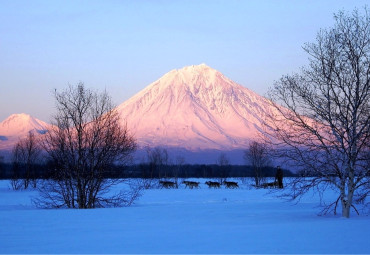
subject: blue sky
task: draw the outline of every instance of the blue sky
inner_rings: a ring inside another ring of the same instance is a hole
[[[81,81],[88,87],[99,90],[106,89],[117,105],[123,102],[170,70],[205,63],[240,84],[264,95],[273,82],[285,74],[294,72],[307,63],[307,56],[302,49],[304,42],[313,42],[319,29],[332,26],[334,22],[333,13],[342,10],[351,11],[355,8],[362,8],[368,1],[329,0],[323,1],[230,1],[120,1],[116,0],[86,1],[35,1],[0,0],[0,122],[11,114],[24,112],[45,121],[49,121],[54,110],[53,91]]]

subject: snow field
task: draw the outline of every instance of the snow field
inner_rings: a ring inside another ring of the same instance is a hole
[[[352,215],[351,219],[344,219],[337,216],[317,216],[319,198],[315,195],[308,195],[297,205],[283,201],[267,190],[250,188],[247,184],[243,184],[240,189],[208,189],[201,178],[201,189],[185,189],[182,184],[179,189],[147,189],[137,203],[131,207],[84,210],[70,210],[66,209],[50,210],[37,209],[31,204],[30,197],[38,195],[36,191],[10,191],[8,181],[0,181],[0,253],[207,253],[370,253],[369,237],[370,233],[370,218],[365,215]]]

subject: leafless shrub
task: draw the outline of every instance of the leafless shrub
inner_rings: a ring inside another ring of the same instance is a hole
[[[264,167],[265,167],[269,166],[271,161],[268,154],[269,150],[268,146],[267,144],[262,142],[252,141],[249,146],[248,151],[247,149],[244,153],[244,159],[252,166],[254,173],[254,178],[256,187],[259,187],[263,181],[265,177],[265,175],[263,172]]]
[[[54,118],[53,127],[46,135],[43,145],[53,165],[52,179],[47,180],[39,187],[40,198],[34,200],[39,207],[56,208],[64,207],[71,208],[91,208],[111,206],[118,206],[132,203],[130,199],[128,201],[124,193],[117,193],[111,196],[110,189],[121,182],[121,180],[106,178],[113,170],[114,164],[123,164],[129,157],[136,147],[135,141],[128,131],[126,126],[122,126],[119,115],[113,106],[110,98],[106,92],[99,94],[87,89],[82,83],[70,87],[61,93],[55,92],[57,112]],[[136,198],[135,191],[132,195]]]
[[[220,180],[219,178],[220,183],[223,183],[229,175],[230,167],[229,159],[228,158],[225,153],[220,153],[220,154],[218,158],[216,163],[219,165],[219,172]]]
[[[168,173],[167,172],[167,166],[169,162],[169,158],[168,154],[167,149],[159,147],[149,148],[151,147],[146,147],[147,158],[147,162],[149,166],[149,178],[154,178],[154,174],[158,174],[158,178],[163,178],[161,177],[167,178]]]
[[[12,171],[11,185],[14,190],[23,189],[27,189],[31,184],[33,188],[36,188],[37,182],[36,176],[35,169],[37,163],[40,163],[40,156],[42,151],[39,140],[33,132],[29,132],[27,137],[19,140],[13,148]]]

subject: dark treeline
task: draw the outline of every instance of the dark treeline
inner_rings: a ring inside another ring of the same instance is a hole
[[[127,166],[125,170],[128,175],[132,177],[151,178],[171,178],[175,177],[184,178],[217,178],[240,177],[254,177],[254,172],[251,166],[243,165],[231,165],[223,166],[216,164],[194,164],[196,165],[185,164],[180,166],[176,165],[165,165],[152,169],[152,166],[149,164],[141,164],[137,165]],[[262,170],[265,177],[274,177],[276,173],[276,168],[272,167],[266,167]],[[284,170],[285,176],[295,176],[292,172],[288,170]]]
[[[24,165],[19,165],[15,168],[13,164],[9,163],[1,163],[0,161],[0,179],[11,179],[15,178],[19,179],[28,178],[26,177],[33,179],[46,179],[51,178],[52,172],[50,167],[46,164],[34,164],[30,167],[33,169],[31,173],[27,172],[28,168]]]
[[[105,172],[104,178],[217,178],[240,177],[254,177],[254,172],[251,166],[241,165],[233,165],[221,166],[216,164],[208,165],[203,164],[195,165],[185,164],[180,166],[178,165],[170,165],[154,166],[150,164],[139,164],[135,165],[123,166],[114,165],[110,166],[108,171]],[[32,173],[26,173],[26,166],[18,165],[16,171],[14,171],[14,166],[9,163],[0,162],[0,179],[24,178],[29,177],[33,179],[46,179],[53,178],[55,169],[51,163],[45,164],[37,164],[32,166]],[[270,167],[264,167],[262,172],[263,172],[264,177],[274,177],[276,173],[276,168]],[[283,170],[286,177],[295,176],[290,170]]]

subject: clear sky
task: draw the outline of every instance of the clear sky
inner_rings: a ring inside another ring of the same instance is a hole
[[[44,121],[49,121],[54,110],[53,91],[81,81],[88,87],[100,90],[106,89],[117,105],[125,101],[170,70],[205,63],[240,84],[264,96],[269,87],[284,74],[294,72],[307,63],[307,56],[302,49],[304,42],[312,42],[320,28],[330,27],[334,23],[333,14],[339,10],[351,11],[356,7],[360,9],[369,1],[332,0],[282,1],[275,0],[267,1],[202,0],[166,1],[142,0],[128,1],[112,0],[64,1],[52,0],[38,1],[0,0],[0,122],[13,113],[27,113]]]

